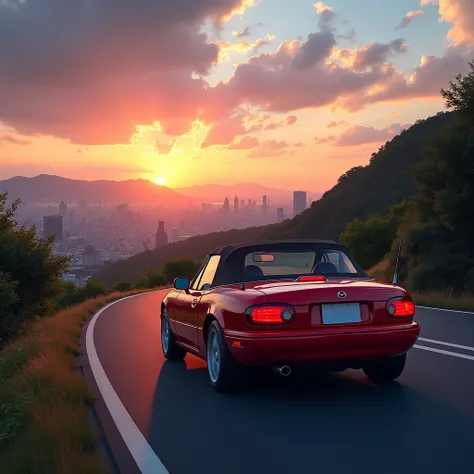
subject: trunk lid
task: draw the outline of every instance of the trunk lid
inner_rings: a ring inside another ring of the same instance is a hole
[[[254,286],[253,288],[262,292],[267,296],[269,302],[289,304],[293,306],[306,305],[311,305],[316,303],[365,302],[381,302],[397,296],[402,296],[407,293],[402,289],[394,285],[365,280],[365,281],[346,279],[328,279],[328,281],[322,282],[299,282],[295,281],[275,282],[271,282]],[[344,292],[346,296],[342,298],[337,295],[340,291]]]

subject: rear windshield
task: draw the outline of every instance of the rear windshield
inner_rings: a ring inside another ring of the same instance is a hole
[[[333,249],[318,249],[314,251],[302,252],[286,251],[256,252],[248,253],[245,257],[245,262],[244,281],[256,281],[261,279],[308,275],[321,275],[331,277],[357,275],[358,271],[345,253],[339,250]]]

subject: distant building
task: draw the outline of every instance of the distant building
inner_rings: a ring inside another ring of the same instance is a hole
[[[307,193],[303,191],[294,191],[293,196],[294,216],[295,216],[301,213],[306,210],[307,206]]]
[[[172,228],[171,235],[171,241],[174,242],[178,242],[180,237],[178,228]]]
[[[61,202],[59,205],[59,213],[64,219],[67,215],[68,208],[67,205],[63,202],[65,201],[61,201]]]
[[[277,211],[277,222],[282,222],[284,219],[284,209],[282,208],[278,208]]]
[[[245,208],[245,201],[242,199],[240,202],[240,208],[243,209]]]
[[[268,207],[268,197],[265,195],[263,195],[263,203],[262,207],[264,212],[266,212]]]
[[[102,262],[100,254],[92,245],[87,245],[84,250],[84,252],[82,256],[82,262],[84,267],[95,267],[100,266]]]
[[[164,221],[159,221],[159,224],[158,229],[155,236],[155,248],[159,248],[164,246],[168,244],[168,237],[166,231],[164,227],[165,224]]]
[[[235,196],[234,201],[234,212],[238,212],[239,208],[239,200],[237,196]]]
[[[53,235],[55,236],[55,240],[62,240],[63,236],[63,217],[60,215],[51,215],[49,216],[44,216],[43,221],[43,233],[44,237],[47,237]]]
[[[223,208],[222,208],[225,213],[231,212],[230,211],[230,203],[228,197],[226,197],[223,204]]]

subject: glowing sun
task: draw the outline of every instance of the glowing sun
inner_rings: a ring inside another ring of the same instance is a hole
[[[159,177],[155,179],[155,184],[161,186],[163,186],[165,183],[165,181],[163,177]]]

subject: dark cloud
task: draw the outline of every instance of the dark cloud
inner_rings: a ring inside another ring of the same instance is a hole
[[[77,143],[86,144],[128,142],[137,124],[148,124],[160,119],[171,133],[179,133],[187,129],[205,103],[205,81],[191,78],[193,72],[205,74],[218,59],[218,46],[207,42],[208,38],[201,31],[201,26],[206,19],[218,22],[242,5],[247,0],[174,0],[169,2],[150,0],[97,0],[93,1],[57,0],[29,0],[14,8],[0,7],[0,119],[24,133],[33,131],[68,138]]]
[[[324,59],[328,57],[332,49],[336,44],[335,38],[332,32],[319,32],[315,33],[311,33],[306,40],[297,51],[293,59],[292,66],[299,70],[304,70],[309,69],[319,63]]]
[[[382,64],[386,61],[389,55],[396,53],[402,53],[407,51],[408,47],[403,38],[398,38],[388,43],[372,43],[357,51],[354,60],[353,67],[358,70],[362,70],[366,68]]]

